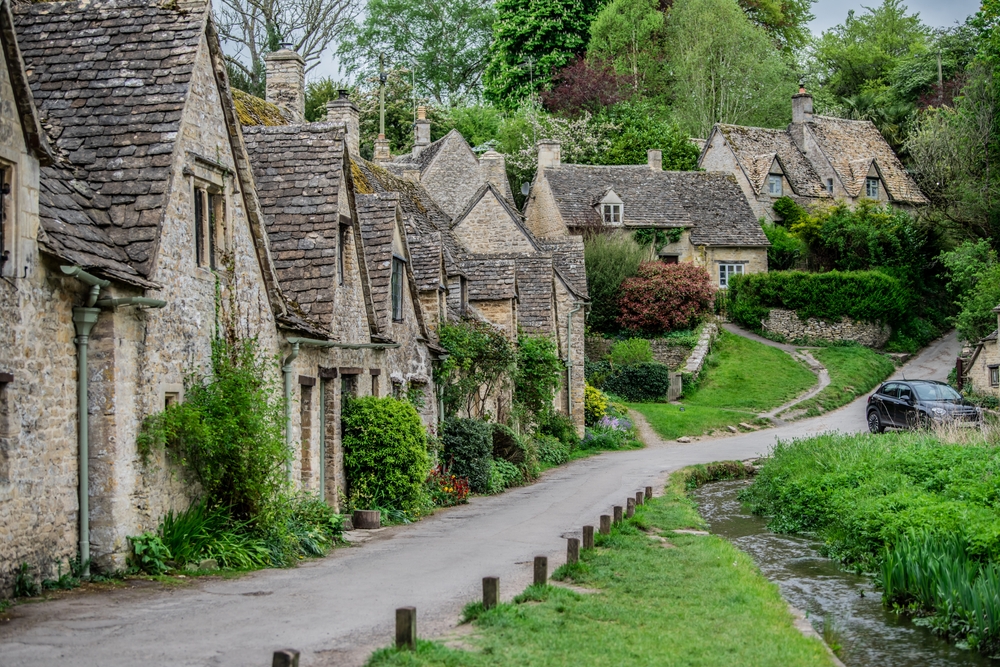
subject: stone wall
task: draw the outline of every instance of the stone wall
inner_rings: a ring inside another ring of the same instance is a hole
[[[671,344],[667,339],[650,339],[650,343],[654,361],[665,364],[672,370],[679,369],[691,352],[691,348],[684,345]],[[586,360],[592,362],[604,360],[610,353],[616,341],[598,336],[587,336],[585,340]]]
[[[851,341],[869,347],[878,349],[884,346],[891,334],[890,326],[854,321],[845,316],[840,322],[827,322],[812,317],[803,322],[794,311],[783,309],[772,309],[767,319],[762,321],[762,326],[765,331],[783,336],[789,340],[818,340],[834,342]]]
[[[535,253],[535,248],[513,220],[508,212],[492,192],[486,192],[472,210],[453,229],[454,234],[467,250],[474,253],[519,252],[528,253]]]

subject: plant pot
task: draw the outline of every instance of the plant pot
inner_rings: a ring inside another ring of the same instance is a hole
[[[376,510],[355,510],[353,513],[352,522],[354,529],[375,529],[380,528],[380,511]]]

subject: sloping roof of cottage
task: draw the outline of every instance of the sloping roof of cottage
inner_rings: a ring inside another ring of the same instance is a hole
[[[724,246],[770,246],[769,242],[735,177],[730,173],[700,172],[663,172],[679,197],[693,224],[690,234],[691,243],[695,245]]]
[[[468,279],[468,301],[493,301],[517,298],[516,261],[513,257],[506,255],[467,255],[460,260],[459,264]]]
[[[407,237],[411,258],[411,265],[417,285],[419,290],[437,290],[441,284],[442,255],[443,251],[440,231],[422,234],[408,232]]]
[[[777,158],[781,167],[795,194],[805,197],[830,198],[829,194],[818,175],[805,157],[798,149],[787,130],[719,124],[712,130],[721,132],[732,149],[737,160],[746,174],[757,195],[764,189],[773,160]]]
[[[564,236],[544,239],[539,242],[543,249],[552,253],[554,268],[575,295],[583,299],[589,299],[586,276],[584,257],[584,245],[582,237],[577,235]]]
[[[664,186],[664,174],[671,173],[654,171],[645,165],[602,166],[590,165],[563,164],[558,166],[545,168],[544,173],[565,224],[570,227],[600,226],[604,223],[598,203],[612,190],[623,200],[622,214],[625,227],[689,227],[692,223],[675,192]]]
[[[397,206],[399,197],[394,192],[385,194],[367,195],[358,194],[355,198],[364,246],[373,303],[380,330],[387,333],[391,325],[391,305],[389,301],[393,251],[393,230],[395,226]]]
[[[286,118],[278,106],[265,100],[235,88],[231,90],[234,106],[241,125],[245,127],[262,125],[267,126],[275,126],[286,125],[290,123],[290,119]]]
[[[524,331],[534,334],[552,334],[553,283],[552,279],[553,265],[552,257],[548,255],[532,255],[515,257],[516,280],[518,303],[518,324]]]
[[[109,198],[107,237],[128,259],[128,264],[144,277],[149,273],[156,246],[177,136],[200,40],[204,33],[206,11],[184,11],[144,0],[97,0],[88,2],[56,2],[19,5],[14,11],[15,25],[34,100],[52,144],[79,181],[84,182],[95,194]],[[102,257],[104,242],[95,240],[94,255]]]
[[[914,204],[924,204],[929,202],[905,169],[892,149],[872,121],[852,120],[814,115],[806,123],[820,147],[841,179],[848,193],[853,197],[861,196],[869,166],[874,161],[891,200]]]

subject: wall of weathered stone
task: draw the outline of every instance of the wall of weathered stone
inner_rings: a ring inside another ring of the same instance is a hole
[[[781,335],[790,340],[819,340],[835,342],[840,341],[852,341],[868,347],[877,348],[883,347],[891,334],[891,328],[887,325],[883,325],[854,321],[845,316],[840,322],[827,322],[814,318],[802,321],[794,311],[782,309],[772,309],[767,319],[762,322],[762,326],[765,331]]]
[[[576,308],[581,304],[560,278],[556,278],[554,292],[556,315],[556,338],[560,356],[564,361],[569,360],[571,380],[567,393],[566,374],[564,374],[563,385],[557,397],[559,411],[570,415],[581,437],[584,431],[585,348],[585,307]]]
[[[446,139],[434,158],[431,164],[421,176],[421,183],[434,199],[437,204],[452,218],[458,216],[465,208],[475,193],[485,181],[480,174],[480,166],[478,160],[461,137],[453,137]]]
[[[562,220],[557,204],[547,183],[544,169],[539,169],[532,184],[525,210],[525,224],[537,238],[547,238],[561,236],[567,234],[568,230]]]
[[[687,346],[674,344],[665,339],[649,339],[654,360],[667,366],[673,371],[680,367],[691,352],[691,348]],[[585,336],[585,356],[587,361],[594,362],[604,360],[610,353],[616,341],[598,336]]]
[[[527,253],[535,252],[535,248],[513,220],[510,215],[492,192],[487,192],[468,215],[453,228],[454,235],[467,250],[474,253],[522,252]]]
[[[984,342],[982,348],[974,361],[965,371],[971,388],[978,393],[988,395],[1000,396],[1000,387],[990,386],[989,365],[1000,365],[1000,348],[996,340]]]

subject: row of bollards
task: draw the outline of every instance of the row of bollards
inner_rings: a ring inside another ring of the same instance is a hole
[[[613,506],[613,515],[600,515],[599,532],[603,535],[610,535],[612,523],[621,524],[625,517],[630,518],[634,516],[636,508],[652,498],[653,487],[647,485],[644,490],[627,499],[625,508],[618,506]],[[403,607],[396,610],[396,649],[417,650],[416,607]],[[579,563],[581,547],[585,550],[594,548],[594,525],[583,526],[583,541],[575,537],[567,538],[567,564]],[[484,610],[492,609],[500,603],[499,577],[484,577],[482,581],[482,605]],[[290,648],[274,652],[273,656],[272,667],[299,667],[299,652]],[[544,586],[548,584],[548,560],[546,556],[535,556],[533,564],[533,585]]]

